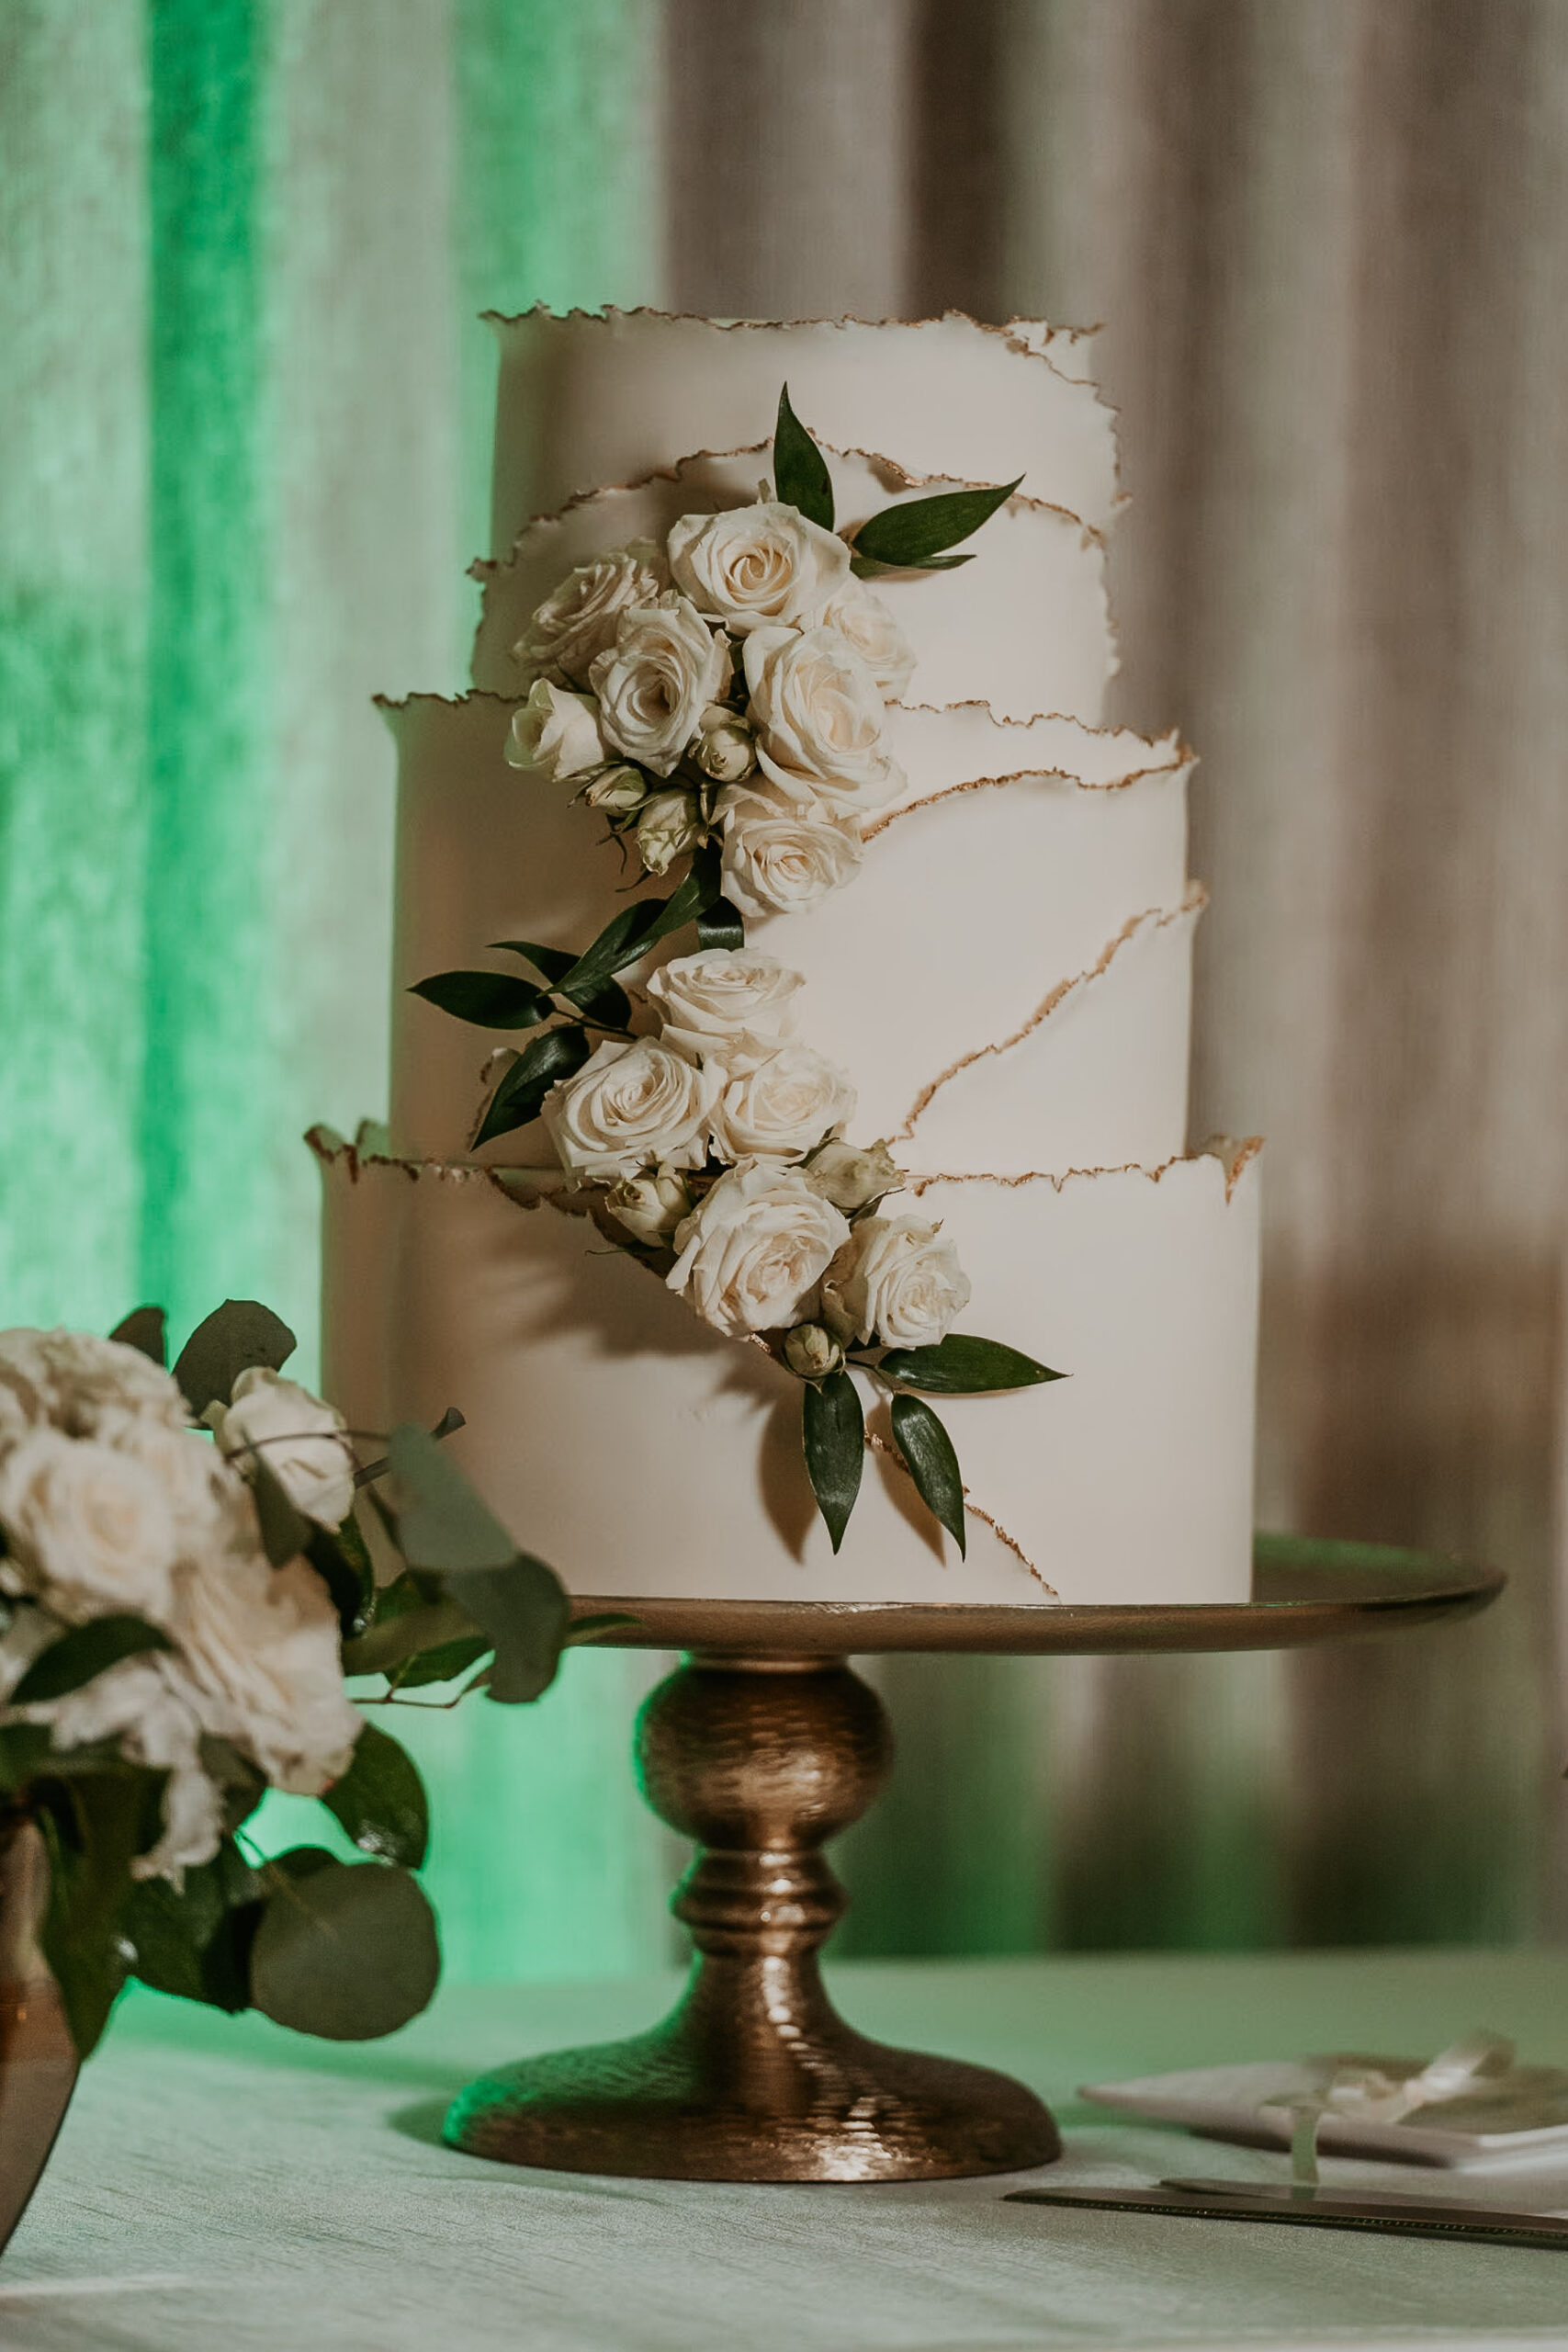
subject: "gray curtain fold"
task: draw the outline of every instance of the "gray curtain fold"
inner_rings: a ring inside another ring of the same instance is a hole
[[[1563,1410],[1560,1277],[1568,1180],[1568,806],[1562,775],[1567,678],[1568,11],[1543,0],[788,0],[763,10],[679,0],[666,10],[670,292],[676,306],[734,315],[1019,313],[1103,325],[1096,365],[1120,418],[1129,508],[1112,545],[1123,664],[1114,715],[1146,728],[1177,722],[1202,752],[1191,861],[1214,895],[1201,937],[1191,1128],[1269,1135],[1258,1506],[1262,1522],[1488,1555],[1514,1577],[1506,1602],[1476,1625],[1290,1660],[893,1661],[880,1670],[903,1742],[897,1788],[843,1849],[855,1900],[843,1948],[919,1951],[1077,1945],[1514,1939],[1562,1924],[1563,1734],[1558,1625]],[[716,138],[680,138],[682,118],[721,126]]]

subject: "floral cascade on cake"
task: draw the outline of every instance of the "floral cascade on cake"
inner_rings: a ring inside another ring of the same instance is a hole
[[[1060,1376],[1020,1350],[953,1329],[972,1292],[953,1243],[921,1217],[879,1214],[906,1181],[884,1138],[861,1148],[845,1139],[858,1100],[851,1076],[792,1033],[803,975],[745,947],[744,918],[805,908],[852,882],[861,864],[863,820],[905,782],[887,747],[885,695],[909,684],[914,650],[866,576],[965,563],[955,547],[1005,503],[1019,483],[937,495],[871,517],[850,541],[833,533],[834,498],[827,464],[791,408],[786,384],[777,404],[773,497],[762,482],[755,505],[677,518],[663,546],[644,538],[576,568],[534,613],[514,656],[533,684],[512,721],[507,761],[556,782],[570,778],[648,877],[687,868],[670,899],[640,898],[579,955],[529,942],[506,943],[529,977],[457,969],[415,983],[415,994],[479,1026],[542,1027],[531,1046],[509,1057],[475,1127],[475,1148],[542,1119],[560,1164],[607,1239],[642,1261],[718,1331],[761,1344],[803,1384],[803,1457],[836,1553],[858,1495],[865,1455],[864,1415],[848,1363],[890,1390],[892,1440],[923,1501],[964,1553],[964,1481],[948,1431],[918,1391],[976,1394],[1024,1387]],[[660,967],[635,999],[615,977],[694,923],[699,949]]]

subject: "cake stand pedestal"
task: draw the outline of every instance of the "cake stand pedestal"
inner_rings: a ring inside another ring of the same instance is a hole
[[[820,1979],[818,1954],[847,1901],[820,1849],[871,1804],[891,1763],[891,1736],[877,1695],[850,1669],[848,1655],[919,1650],[1058,1655],[1282,1648],[1456,1619],[1486,1606],[1502,1588],[1501,1575],[1382,1546],[1261,1537],[1255,1550],[1255,1598],[1249,1604],[1083,1608],[581,1599],[578,1614],[623,1610],[638,1621],[614,1637],[622,1646],[687,1649],[688,1657],[644,1702],[635,1741],[640,1786],[655,1812],[700,1848],[672,1902],[696,1949],[691,1980],[675,2011],[648,2034],[525,2061],[475,2082],[454,2101],[445,2126],[448,2143],[480,2156],[535,2166],[655,2177],[759,2181],[930,2180],[1044,2164],[1061,2152],[1051,2115],[1025,2086],[987,2069],[884,2046],[855,2032],[836,2015]]]

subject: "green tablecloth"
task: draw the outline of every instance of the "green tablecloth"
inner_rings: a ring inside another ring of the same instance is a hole
[[[79,2092],[48,2176],[0,2268],[0,2344],[12,2352],[981,2352],[1071,2346],[1568,2343],[1568,2255],[1003,2205],[999,2180],[894,2187],[712,2187],[516,2171],[446,2153],[434,2139],[443,2102],[466,2076],[523,2052],[640,2029],[667,2003],[669,1981],[536,1990],[454,1991],[390,2043],[327,2051],[250,2018],[230,2021],[143,1996],[124,2006]],[[1258,2176],[1280,2160],[1115,2122],[1073,2100],[1077,2083],[1154,2070],[1346,2046],[1429,2053],[1475,2023],[1514,2035],[1529,2058],[1568,2064],[1568,1953],[1428,1953],[847,1965],[833,1973],[837,1998],[852,2021],[880,2035],[1008,2067],[1046,2094],[1066,2126],[1068,2155],[1049,2178],[1125,2181],[1175,2169]],[[1568,2172],[1515,2177],[1505,2195],[1544,2207],[1568,2207]],[[1416,2185],[1441,2177],[1342,2163],[1327,2177]]]

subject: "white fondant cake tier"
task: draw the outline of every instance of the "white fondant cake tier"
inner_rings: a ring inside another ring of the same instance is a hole
[[[909,775],[909,791],[868,826],[863,865],[853,883],[803,913],[752,921],[749,942],[805,974],[800,1033],[851,1074],[860,1096],[854,1133],[908,1139],[912,1165],[1008,1173],[1166,1161],[1184,1149],[1192,932],[1199,903],[1185,883],[1185,789],[1191,762],[1181,745],[1051,720],[1007,727],[968,706],[950,712],[895,711],[892,741]],[[514,937],[582,948],[628,895],[626,862],[571,785],[510,769],[503,756],[513,705],[476,695],[457,705],[418,696],[389,712],[400,752],[391,1125],[394,1148],[416,1157],[452,1158],[471,1135],[486,1057],[516,1035],[458,1027],[408,988],[436,971],[482,963],[488,944]],[[537,1128],[486,1148],[490,1161],[549,1162],[549,1146]]]
[[[927,322],[722,322],[639,311],[555,315],[537,310],[514,319],[492,318],[501,348],[492,506],[492,552],[504,556],[530,518],[559,509],[577,494],[636,482],[694,452],[740,449],[771,432],[781,385],[787,380],[795,411],[822,441],[840,450],[891,451],[910,475],[987,482],[1025,474],[1029,495],[1064,508],[1098,531],[1108,526],[1119,501],[1112,415],[1087,378],[1083,338],[1058,337],[1039,322],[987,327],[956,313]]]
[[[502,1519],[579,1593],[885,1601],[1136,1603],[1238,1600],[1249,1591],[1252,1401],[1258,1254],[1258,1170],[1249,1152],[1052,1180],[931,1179],[919,1203],[957,1241],[990,1335],[1034,1352],[1070,1377],[1011,1396],[941,1400],[966,1480],[967,1558],[933,1526],[887,1444],[883,1406],[869,1413],[872,1449],[850,1534],[835,1560],[799,1467],[800,1385],[760,1348],[721,1338],[641,1266],[605,1247],[594,1227],[528,1186],[526,1205],[479,1167],[368,1160],[325,1151],[327,1388],[355,1425],[374,1428],[459,1407],[469,1423],[453,1443]]]
[[[1077,514],[1023,493],[1011,499],[986,526],[982,561],[880,581],[877,587],[916,652],[915,675],[905,699],[930,708],[974,699],[988,705],[995,718],[1025,719],[1039,712],[1061,713],[1097,724],[1116,659],[1104,582],[1104,541]],[[687,514],[727,510],[753,502],[772,460],[764,444],[736,453],[691,458],[633,487],[597,492],[527,526],[507,560],[475,566],[485,594],[472,668],[476,685],[506,695],[522,692],[514,650],[534,611],[571,570],[639,537],[663,542],[672,525]],[[901,467],[886,458],[826,450],[840,527],[860,523],[877,511],[961,486],[949,479],[910,482]]]

